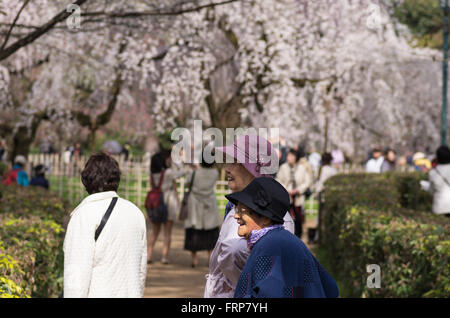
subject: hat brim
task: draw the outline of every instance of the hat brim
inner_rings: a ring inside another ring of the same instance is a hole
[[[237,157],[234,150],[234,146],[223,146],[221,147],[216,147],[214,148],[216,152],[220,152],[224,154],[225,158],[224,164],[225,163],[231,163],[236,162],[237,158]],[[227,157],[231,159],[231,158],[234,160],[226,160],[226,156]],[[230,162],[227,162],[228,161]]]
[[[254,203],[252,197],[248,194],[242,191],[233,193],[224,196],[235,205],[236,205],[240,202],[241,203],[250,209],[257,214],[264,216],[272,220],[277,223],[283,223],[284,221],[283,219],[278,217],[269,211],[265,210],[258,206]]]

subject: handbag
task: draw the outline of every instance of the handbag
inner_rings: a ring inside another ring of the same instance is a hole
[[[189,191],[185,193],[183,199],[182,198],[181,208],[179,216],[179,220],[182,221],[186,220],[188,215],[188,199],[191,192],[195,176],[195,172],[197,172],[194,170],[190,184],[188,190]]]
[[[159,181],[158,186],[155,186],[152,173],[151,176],[152,190],[148,192],[145,204],[146,209],[149,217],[153,223],[166,223],[168,218],[168,210],[167,206],[164,201],[164,194],[161,190],[161,186],[163,181],[165,171],[163,170],[160,176],[160,180]]]
[[[100,235],[110,216],[113,210],[118,199],[118,197],[113,197],[111,202],[101,221],[100,225],[98,227],[95,232],[95,235],[94,238],[96,242],[97,240]],[[64,291],[62,291],[58,298],[64,298]]]

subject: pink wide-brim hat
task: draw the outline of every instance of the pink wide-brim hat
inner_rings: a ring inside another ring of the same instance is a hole
[[[222,152],[231,157],[237,160],[237,162],[242,164],[254,177],[270,177],[278,172],[279,162],[278,154],[269,141],[262,137],[257,135],[244,135],[242,136],[238,136],[234,142],[233,145],[221,147],[216,147],[215,150]]]

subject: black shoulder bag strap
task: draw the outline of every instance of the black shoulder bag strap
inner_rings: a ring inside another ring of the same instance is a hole
[[[192,177],[188,190],[187,194],[188,196],[191,192],[194,181],[196,171],[194,169]]]
[[[108,220],[115,205],[118,199],[118,197],[114,197],[111,202],[106,212],[103,217],[101,222],[99,226],[95,232],[95,240],[96,242],[103,229]]]
[[[449,182],[440,172],[436,166],[435,170],[438,174],[443,180],[446,184],[446,185],[450,187],[450,183]]]

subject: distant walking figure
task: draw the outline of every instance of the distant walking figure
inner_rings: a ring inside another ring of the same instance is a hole
[[[222,222],[217,202],[215,190],[215,185],[219,177],[219,173],[213,164],[209,164],[203,159],[198,169],[187,177],[186,184],[190,184],[193,178],[192,188],[188,200],[188,215],[185,221],[185,243],[184,248],[192,252],[192,267],[198,266],[197,252],[203,250],[208,251],[208,260],[218,238],[220,226]]]
[[[148,246],[148,263],[152,263],[152,252],[162,226],[163,226],[164,236],[164,244],[161,262],[164,264],[169,264],[168,255],[170,249],[173,224],[177,217],[178,212],[180,208],[180,203],[177,196],[175,185],[176,179],[177,179],[187,174],[189,170],[183,168],[175,169],[171,167],[171,159],[165,152],[160,152],[153,155],[151,159],[150,176],[156,186],[159,184],[162,192],[162,200],[167,210],[167,215],[165,215],[163,219],[159,217],[149,216],[149,220],[153,226],[153,231],[149,237]]]

